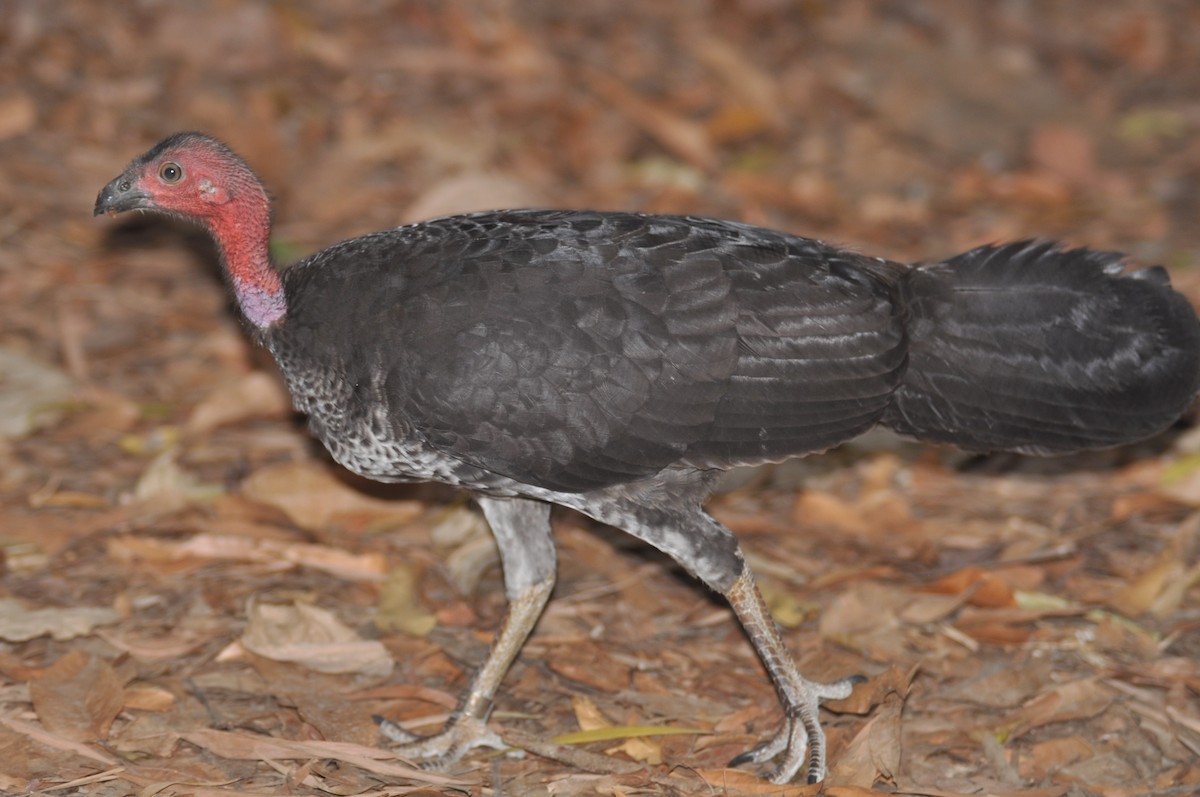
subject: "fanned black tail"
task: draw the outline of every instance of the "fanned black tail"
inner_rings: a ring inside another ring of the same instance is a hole
[[[1065,250],[1052,243],[1025,242],[973,250],[945,262],[917,267],[906,276],[910,338],[908,369],[881,422],[902,434],[977,450],[1007,450],[1046,454],[1117,445],[1146,437],[1167,427],[1185,411],[1200,389],[1200,323],[1189,301],[1172,289],[1165,270],[1153,267],[1125,273],[1122,255],[1083,249]]]

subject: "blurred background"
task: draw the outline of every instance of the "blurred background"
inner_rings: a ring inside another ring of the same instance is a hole
[[[275,198],[275,254],[285,262],[350,236],[450,212],[513,206],[587,207],[714,215],[750,221],[901,260],[936,259],[984,242],[1037,236],[1129,252],[1141,263],[1166,263],[1181,291],[1200,299],[1200,6],[1189,0],[1031,2],[721,0],[529,2],[148,0],[113,3],[0,0],[0,541],[6,554],[2,597],[20,598],[25,609],[93,605],[115,611],[107,637],[64,640],[0,633],[0,709],[75,740],[105,739],[107,764],[56,748],[19,726],[0,726],[1,789],[122,769],[85,793],[113,793],[163,778],[262,778],[254,787],[275,788],[269,766],[179,752],[179,734],[196,727],[253,728],[279,737],[375,742],[370,710],[403,717],[429,714],[398,687],[342,709],[304,701],[267,656],[214,660],[242,631],[249,595],[325,604],[401,661],[388,684],[433,684],[453,696],[504,607],[486,544],[444,530],[472,522],[419,491],[387,503],[345,483],[310,445],[261,355],[246,342],[202,236],[155,219],[92,219],[95,193],[136,155],[175,130],[197,129],[224,139],[261,173]],[[1196,783],[1198,672],[1185,662],[1198,620],[1191,513],[1200,485],[1162,488],[1164,468],[1190,460],[1177,434],[1142,456],[1105,456],[1049,478],[973,477],[918,449],[872,451],[808,480],[803,491],[741,489],[718,509],[766,566],[798,652],[838,675],[937,660],[906,710],[904,769],[843,769],[842,783],[938,786],[947,794],[982,783],[1118,795],[1118,783]],[[501,709],[539,713],[538,733],[574,730],[571,696],[589,692],[614,722],[680,720],[727,736],[667,742],[667,759],[714,768],[773,727],[774,700],[729,617],[654,557],[567,519],[563,535],[565,592],[620,591],[620,599],[577,599],[547,615]],[[81,702],[21,691],[68,655],[84,651],[113,671],[110,718],[51,719]],[[471,776],[541,790],[576,770],[533,759]],[[425,633],[371,624],[396,573],[410,580],[409,603]],[[959,603],[888,616],[921,585],[963,571],[976,573],[941,588]],[[294,784],[303,793],[354,793],[397,781],[376,773],[346,786],[326,771]],[[1028,680],[1004,684],[987,708],[961,702],[993,668],[1012,671],[1015,655]],[[199,674],[258,701],[254,723],[184,679]],[[1057,628],[1013,597],[1025,589],[1057,596],[1077,623]],[[993,597],[985,619],[958,613],[982,588],[975,570],[1008,561]],[[881,710],[863,706],[831,731],[835,760]],[[653,792],[705,790],[699,779],[669,783],[665,770],[639,786]],[[1076,713],[1013,716],[1034,699],[1066,701]],[[305,544],[357,559],[342,569],[302,558]],[[204,548],[232,538],[283,547],[258,554]],[[1134,630],[1082,615],[1096,607],[1147,623]],[[972,726],[1012,723],[1027,730],[981,742]],[[665,580],[663,595],[627,583],[630,571]],[[1077,715],[1095,720],[1085,730],[1034,732]],[[1064,679],[1090,683],[1084,694],[1054,692]],[[349,677],[326,684],[338,696],[364,683]],[[262,683],[220,681],[229,672],[257,673]],[[1109,646],[1069,655],[1082,636]],[[1098,686],[1123,666],[1129,683]]]

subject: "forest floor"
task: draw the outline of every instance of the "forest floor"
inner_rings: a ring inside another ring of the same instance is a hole
[[[202,236],[156,218],[92,219],[95,193],[135,155],[174,130],[201,129],[227,140],[263,174],[276,200],[275,252],[285,262],[351,235],[451,212],[506,206],[621,208],[739,218],[902,260],[936,259],[985,242],[1037,236],[1129,252],[1135,263],[1168,265],[1177,288],[1200,302],[1200,10],[1193,2],[909,3],[692,0],[647,2],[66,2],[7,0],[0,8],[0,794],[46,795],[813,794],[817,786],[773,786],[724,763],[772,733],[781,718],[774,693],[730,611],[663,556],[566,511],[554,517],[562,565],[554,599],[504,685],[491,722],[503,733],[543,740],[586,729],[613,737],[571,746],[597,756],[590,771],[542,755],[472,753],[448,773],[416,771],[382,748],[373,714],[431,731],[450,713],[506,608],[494,545],[464,497],[436,487],[382,488],[347,477],[309,439],[266,355],[248,343]],[[732,476],[710,509],[738,533],[803,672],[818,680],[863,672],[871,680],[827,709],[831,795],[1183,795],[1200,791],[1200,438],[1194,413],[1161,437],[1133,447],[1055,460],[968,456],[875,434],[829,454]]]

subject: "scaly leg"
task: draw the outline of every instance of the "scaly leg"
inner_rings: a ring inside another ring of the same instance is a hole
[[[398,744],[397,751],[402,756],[424,760],[422,766],[429,769],[442,768],[459,760],[467,751],[480,746],[502,749],[508,746],[486,725],[497,689],[543,611],[555,584],[556,558],[549,519],[550,504],[523,499],[482,498],[478,501],[497,541],[503,570],[509,607],[491,648],[459,705],[442,731],[429,737],[417,737],[391,721],[379,720],[382,734]]]
[[[801,676],[781,637],[778,627],[769,614],[767,606],[747,566],[740,576],[724,594],[731,605],[768,672],[780,698],[785,713],[784,726],[774,738],[731,760],[730,766],[768,761],[783,753],[774,770],[768,777],[773,783],[784,784],[791,780],[803,764],[806,748],[808,752],[808,783],[819,783],[825,776],[825,735],[819,723],[819,702],[824,699],[841,699],[849,696],[855,684],[867,680],[859,675],[826,684],[814,683]]]
[[[618,527],[664,551],[712,589],[726,596],[768,672],[779,696],[785,715],[783,728],[773,739],[732,760],[731,765],[767,762],[783,754],[769,777],[778,784],[788,783],[804,764],[807,749],[809,783],[821,782],[825,774],[825,738],[819,723],[819,704],[822,699],[849,697],[854,685],[864,680],[860,675],[828,684],[812,683],[801,676],[763,600],[732,533],[699,507],[714,476],[681,469],[659,473],[654,480],[624,485],[579,496],[573,506],[601,521]]]

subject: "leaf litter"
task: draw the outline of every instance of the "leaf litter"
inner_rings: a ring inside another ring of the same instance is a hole
[[[495,548],[475,511],[441,488],[372,485],[341,474],[305,435],[269,362],[245,340],[207,251],[189,231],[143,219],[115,226],[89,218],[92,195],[131,154],[177,128],[202,128],[227,139],[263,171],[278,203],[275,250],[297,256],[345,237],[425,216],[510,204],[632,208],[736,217],[915,261],[1014,236],[1057,237],[1168,264],[1177,287],[1200,300],[1196,123],[1200,62],[1187,4],[962,4],[953,2],[809,4],[258,4],[236,0],[187,6],[12,3],[0,10],[0,71],[23,78],[0,83],[0,243],[0,345],[8,377],[0,461],[0,791],[96,795],[817,794],[817,786],[770,784],[724,763],[773,733],[780,719],[774,694],[728,611],[653,551],[565,512],[554,517],[562,563],[557,594],[500,693],[493,722],[525,755],[474,753],[446,774],[415,769],[380,746],[373,714],[428,733],[447,718],[505,609]],[[1200,437],[1183,427],[1143,446],[1056,461],[964,456],[875,435],[827,454],[741,476],[711,506],[738,533],[803,672],[816,679],[868,675],[852,697],[825,707],[832,770],[825,794],[1166,795],[1200,787],[1200,563],[1197,558]]]

